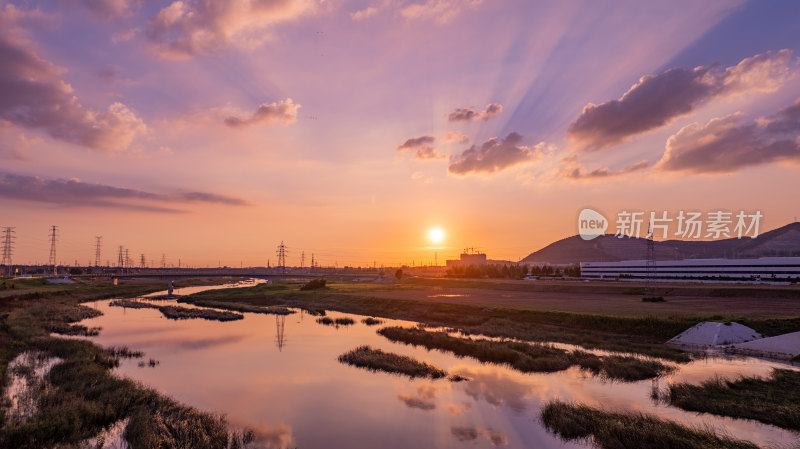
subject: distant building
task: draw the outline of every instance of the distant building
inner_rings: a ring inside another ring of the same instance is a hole
[[[471,248],[467,248],[461,255],[459,260],[447,260],[446,263],[447,268],[451,268],[457,266],[482,265],[487,265],[487,257],[485,253],[478,252]]]
[[[655,263],[654,274],[655,279],[666,280],[729,281],[777,281],[786,282],[791,281],[800,282],[800,257],[765,257],[753,259],[705,259],[659,260]],[[639,280],[648,278],[646,260],[628,260],[613,262],[581,262],[581,277],[593,279],[624,279]]]

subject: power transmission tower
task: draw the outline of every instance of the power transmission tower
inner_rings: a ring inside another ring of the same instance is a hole
[[[140,257],[140,268],[146,268],[146,259],[144,254],[141,254]]]
[[[315,256],[313,252],[311,256],[311,259],[310,268],[312,272],[315,267]]]
[[[166,268],[166,258],[165,254],[162,253],[161,263],[161,267],[162,269]]]
[[[132,261],[129,256],[129,249],[126,248],[125,251],[123,267],[124,271],[127,273],[128,268],[132,265]]]
[[[57,259],[56,252],[57,230],[57,226],[51,226],[50,239],[50,248],[49,261],[48,265],[51,265],[53,270],[53,277],[57,276]]]
[[[301,252],[301,257],[300,266],[301,270],[304,266],[304,261],[305,259],[304,252],[305,251]]]
[[[101,263],[101,254],[102,240],[102,236],[96,236],[95,260],[94,266],[99,267]]]
[[[2,265],[6,266],[9,278],[13,274],[11,264],[12,266],[13,245],[15,229],[14,227],[5,227],[3,231],[3,242]]]
[[[278,259],[278,263],[277,268],[282,272],[286,272],[286,256],[288,253],[287,248],[282,240],[276,252]]]
[[[119,246],[118,249],[118,260],[117,265],[120,272],[124,269],[124,250],[123,246]]]

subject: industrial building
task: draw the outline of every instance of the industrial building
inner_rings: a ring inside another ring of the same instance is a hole
[[[652,278],[660,280],[735,281],[759,281],[800,282],[800,257],[765,257],[750,259],[704,259],[660,260],[656,261],[652,270]],[[580,264],[582,277],[590,279],[644,279],[648,278],[647,260],[628,260],[612,262],[584,262]]]
[[[457,266],[467,266],[474,265],[478,266],[487,264],[487,257],[485,253],[478,252],[472,248],[468,248],[463,251],[460,255],[460,259],[456,260],[447,260],[446,263],[447,268],[451,268]]]

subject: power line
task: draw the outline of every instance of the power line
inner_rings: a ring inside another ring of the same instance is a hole
[[[276,252],[278,259],[278,267],[281,272],[285,272],[286,266],[286,256],[288,253],[287,248],[282,240]]]
[[[3,231],[3,242],[2,265],[7,266],[8,276],[12,276],[12,268],[13,242],[15,238],[14,236],[15,232],[14,227],[5,227]]]
[[[101,254],[102,240],[102,236],[96,236],[95,238],[96,242],[95,249],[95,264],[94,262],[95,267],[99,267],[101,264]]]
[[[118,251],[117,266],[121,273],[124,267],[124,249],[121,245],[118,247]]]
[[[57,226],[51,226],[50,241],[50,248],[49,261],[48,265],[51,265],[53,269],[53,276],[57,276],[57,261],[56,252],[57,230]]]

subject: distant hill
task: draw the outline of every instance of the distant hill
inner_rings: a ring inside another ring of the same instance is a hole
[[[800,256],[800,223],[792,223],[782,227],[759,235],[754,240],[748,237],[727,239],[714,241],[694,241],[670,240],[654,242],[655,256],[658,260],[697,259],[714,258],[751,258],[775,256]],[[569,264],[583,262],[597,262],[644,259],[646,255],[646,238],[618,238],[611,234],[608,234],[586,241],[577,235],[557,241],[527,256],[522,262],[536,264],[548,263],[553,264]]]

